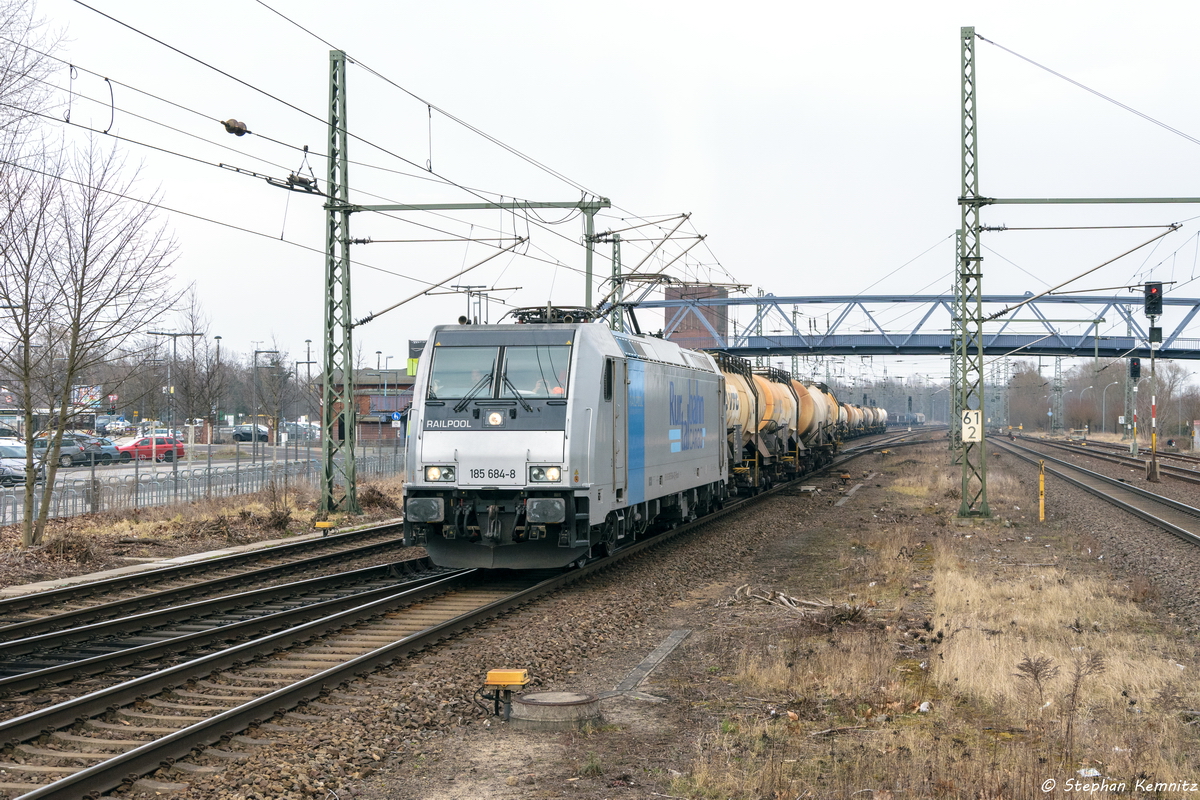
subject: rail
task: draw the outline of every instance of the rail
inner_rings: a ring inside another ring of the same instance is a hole
[[[1047,462],[1046,471],[1055,476],[1173,534],[1189,544],[1200,545],[1200,509],[1188,505],[1086,469],[1018,444],[992,439],[994,446],[1034,465],[1041,461]]]

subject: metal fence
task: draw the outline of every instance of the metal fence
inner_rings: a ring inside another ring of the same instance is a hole
[[[54,483],[50,509],[50,517],[66,517],[80,514],[189,503],[200,500],[255,493],[268,489],[273,482],[279,491],[319,485],[321,466],[315,451],[299,450],[285,452],[282,458],[243,459],[239,448],[234,464],[212,465],[211,459],[184,461],[173,464],[134,462],[133,467],[95,467],[60,472]],[[404,466],[403,441],[357,448],[356,473],[359,480],[401,474]],[[0,525],[17,524],[23,519],[24,486],[0,488]],[[45,486],[41,483],[35,487],[35,509],[40,504]],[[111,474],[117,468],[123,471],[118,475]]]

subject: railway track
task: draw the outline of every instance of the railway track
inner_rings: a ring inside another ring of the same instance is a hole
[[[1200,456],[1162,450],[1158,450],[1157,454],[1159,459],[1168,459],[1185,463],[1194,464],[1200,467]],[[1093,447],[1107,451],[1126,453],[1132,456],[1129,445],[1093,440],[1087,440],[1087,447]],[[1150,449],[1138,446],[1137,455],[1149,455]]]
[[[1036,466],[1040,460],[1046,462],[1046,471],[1083,490],[1102,498],[1120,508],[1172,533],[1190,544],[1200,545],[1200,509],[1156,494],[1119,480],[1107,477],[1062,460],[1053,458],[1026,446],[993,438],[992,445]]]
[[[118,787],[130,773],[142,774],[200,748],[237,736],[242,730],[312,700],[358,674],[368,672],[554,588],[555,580],[541,581],[536,576],[482,580],[476,571],[459,571],[447,576],[440,576],[326,616],[0,723],[0,739],[6,750],[0,758],[0,791],[27,798],[76,798]]]
[[[342,684],[591,575],[672,538],[717,521],[793,484],[783,484],[751,498],[738,500],[717,513],[625,548],[614,555],[565,573],[489,576],[474,569],[417,577],[402,586],[382,586],[350,596],[327,600],[322,615],[314,619],[311,605],[252,620],[239,621],[171,637],[177,654],[185,636],[218,637],[244,632],[236,627],[269,620],[275,630],[228,647],[200,643],[213,651],[0,722],[0,792],[20,798],[75,798],[99,794],[189,754],[238,737],[251,724],[268,733],[299,706],[316,701]],[[860,455],[886,447],[922,443],[920,433],[883,435],[868,444],[849,448],[825,469],[834,471]],[[143,658],[164,643],[148,643],[94,658]],[[88,664],[84,661],[53,667],[61,677]],[[14,677],[12,686],[35,675],[25,672]],[[42,691],[51,678],[47,674],[33,691]]]
[[[13,716],[12,711],[29,707],[29,692],[36,698],[51,696],[60,701],[72,690],[59,684],[75,683],[75,689],[96,690],[100,684],[127,680],[155,670],[154,664],[185,656],[192,658],[255,636],[260,636],[398,591],[402,586],[449,574],[450,570],[439,568],[423,558],[403,561],[213,598],[136,615],[0,643],[0,719]]]
[[[1127,454],[1120,454],[1107,449],[1101,450],[1094,445],[1082,445],[1071,443],[1022,437],[1023,440],[1033,442],[1041,446],[1053,448],[1107,462],[1144,470],[1147,462],[1141,458]],[[1160,462],[1159,467],[1160,474],[1186,482],[1200,484],[1200,472],[1192,468],[1175,466]],[[1175,454],[1170,458],[1179,458]]]
[[[33,636],[59,629],[82,626],[181,604],[193,599],[251,589],[305,575],[323,573],[354,558],[392,560],[402,550],[398,525],[391,524],[377,527],[144,572],[13,597],[0,602],[0,642]]]

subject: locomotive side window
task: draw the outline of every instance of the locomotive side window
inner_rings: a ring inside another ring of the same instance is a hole
[[[614,364],[613,359],[609,358],[605,360],[603,376],[603,399],[606,401],[611,401],[613,397],[613,382]]]
[[[490,398],[494,396],[494,378],[499,351],[499,347],[439,347],[435,349],[427,397],[431,400],[457,399],[468,397],[479,397]]]
[[[500,398],[566,399],[568,392],[568,374],[571,346],[509,346],[505,348],[499,391]]]

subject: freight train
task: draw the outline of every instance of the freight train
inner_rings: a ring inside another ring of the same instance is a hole
[[[751,494],[829,463],[844,438],[886,430],[887,411],[839,403],[832,390],[821,384],[806,384],[777,369],[756,369],[740,358],[685,349],[661,338],[616,332],[592,321],[587,310],[552,308],[515,310],[515,324],[438,326],[432,332],[419,362],[407,435],[404,531],[406,543],[425,545],[433,561],[441,566],[522,569],[563,567],[618,550],[638,538],[709,513],[735,495]]]

